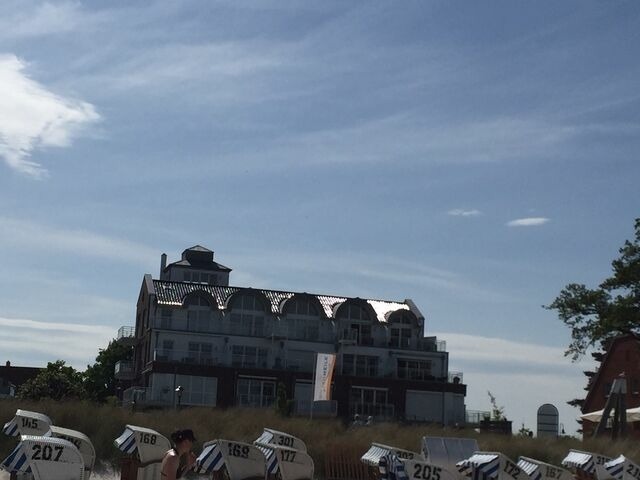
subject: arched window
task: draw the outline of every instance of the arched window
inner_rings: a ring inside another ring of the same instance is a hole
[[[265,336],[265,306],[262,299],[256,295],[248,294],[238,294],[232,299],[231,306],[231,329],[233,334],[252,336]]]
[[[397,310],[390,315],[389,320],[389,346],[397,348],[407,348],[411,346],[412,338],[418,336],[417,327],[417,320],[413,314],[407,310]]]
[[[337,315],[340,327],[340,339],[343,340],[353,341],[359,345],[373,345],[372,329],[371,320],[371,316],[365,307],[357,303],[348,301],[338,308]]]
[[[187,330],[197,332],[209,332],[213,331],[212,312],[212,308],[209,300],[202,295],[190,295],[184,302],[187,309]]]
[[[314,302],[312,302],[310,298],[294,296],[286,302],[284,310],[286,317],[287,334],[288,338],[301,340],[316,341],[320,339],[320,319],[318,309]]]

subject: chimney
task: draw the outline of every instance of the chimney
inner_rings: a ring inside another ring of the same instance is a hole
[[[11,363],[8,359],[6,362],[6,366],[7,368],[11,366]]]
[[[161,256],[161,264],[160,273],[160,277],[162,277],[165,267],[166,269],[167,256],[164,252]]]

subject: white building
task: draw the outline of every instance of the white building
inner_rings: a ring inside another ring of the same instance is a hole
[[[378,418],[393,418],[449,424],[464,423],[466,386],[462,382],[462,374],[449,372],[445,343],[424,335],[424,317],[411,300],[395,301],[364,299],[229,286],[230,269],[214,261],[213,252],[199,245],[183,251],[181,261],[166,265],[166,255],[162,255],[160,279],[145,274],[138,301],[135,330],[122,327],[119,337],[135,346],[135,362],[116,365],[117,378],[132,381],[136,386],[125,391],[125,400],[136,398],[138,403],[162,405],[247,406],[269,407],[274,403],[278,384],[283,384],[297,414],[308,414],[311,404],[311,383],[316,353],[336,353],[337,365],[333,381],[332,402],[314,405],[314,414],[335,414],[346,417],[356,414]],[[179,385],[184,389],[176,394]]]

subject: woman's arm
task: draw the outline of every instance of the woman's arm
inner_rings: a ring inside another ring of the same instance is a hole
[[[179,464],[179,458],[175,455],[167,455],[164,459],[161,472],[162,480],[176,480],[176,474]]]

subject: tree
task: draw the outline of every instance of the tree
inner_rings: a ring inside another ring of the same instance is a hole
[[[597,345],[603,347],[609,339],[621,334],[640,333],[640,217],[635,222],[635,237],[633,241],[627,240],[619,250],[620,256],[612,262],[613,275],[602,282],[598,288],[591,289],[582,284],[573,283],[566,286],[552,303],[544,308],[557,311],[560,320],[570,328],[572,340],[564,354],[574,361],[579,359],[592,347]]]
[[[491,416],[491,420],[496,421],[505,421],[506,419],[504,412],[504,406],[498,406],[495,396],[489,391],[487,391],[492,407]]]
[[[130,360],[132,353],[132,349],[119,343],[115,340],[112,340],[105,349],[100,349],[94,364],[87,367],[84,373],[84,383],[86,394],[88,399],[99,402],[105,402],[108,397],[116,394],[115,364],[119,361]]]
[[[80,399],[84,398],[84,391],[82,374],[70,366],[66,366],[65,361],[61,360],[54,362],[49,362],[46,368],[40,372],[37,376],[29,380],[19,387],[17,395],[20,399],[33,400],[40,400],[44,398],[48,398],[56,400],[71,399]]]

